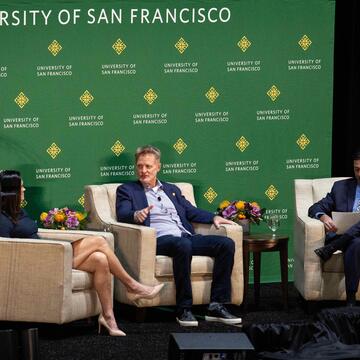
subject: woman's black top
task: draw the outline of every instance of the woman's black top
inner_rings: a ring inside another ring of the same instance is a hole
[[[12,222],[14,221],[5,213],[3,211],[0,215],[0,237],[21,238],[38,238],[37,231],[38,233],[38,228],[36,222],[30,218],[27,214],[25,210],[21,210],[18,219],[16,223]]]

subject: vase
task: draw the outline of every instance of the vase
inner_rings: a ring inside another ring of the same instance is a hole
[[[250,223],[249,219],[241,219],[243,220],[238,220],[237,222],[243,229],[243,235],[249,235],[250,233]]]

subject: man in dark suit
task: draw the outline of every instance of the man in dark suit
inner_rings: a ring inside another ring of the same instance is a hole
[[[157,247],[156,251],[158,255],[166,255],[173,258],[173,269],[176,288],[177,316],[178,323],[183,326],[197,326],[198,322],[191,312],[192,300],[192,292],[190,276],[192,255],[206,255],[214,258],[213,279],[211,293],[211,300],[205,319],[209,321],[217,321],[229,324],[241,323],[241,319],[231,314],[223,304],[230,301],[231,295],[231,274],[233,266],[235,249],[233,241],[227,237],[211,235],[205,236],[195,234],[191,222],[212,223],[217,227],[221,224],[235,224],[230,221],[221,217],[195,207],[183,197],[179,188],[172,184],[161,182],[156,177],[161,168],[160,157],[160,150],[149,145],[137,149],[135,156],[138,181],[126,183],[117,188],[116,209],[118,221],[145,225],[155,228],[157,232]]]
[[[335,251],[342,250],[344,254],[344,266],[347,301],[348,305],[352,306],[356,304],[356,299],[355,295],[358,288],[360,276],[360,222],[350,227],[344,234],[336,235],[337,228],[331,217],[331,212],[335,211],[340,212],[360,212],[360,149],[354,152],[353,157],[354,178],[339,181],[335,182],[330,192],[322,199],[309,208],[309,216],[318,219],[324,223],[326,233],[325,246],[314,250],[317,255],[324,261],[327,261]]]

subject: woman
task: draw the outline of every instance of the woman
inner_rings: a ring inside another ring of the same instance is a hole
[[[73,252],[73,268],[93,273],[94,279],[94,285],[96,290],[103,310],[98,319],[100,333],[101,325],[106,328],[111,336],[125,336],[126,334],[118,328],[114,315],[112,306],[111,281],[111,274],[118,278],[124,284],[127,289],[129,300],[135,301],[141,298],[150,299],[154,297],[161,291],[163,284],[158,285],[153,287],[144,285],[132,278],[125,270],[114,253],[110,248],[104,238],[100,236],[87,236],[72,242]],[[0,173],[1,204],[0,227],[0,236],[4,237],[33,238],[38,238],[37,233],[38,229],[36,224],[20,206],[21,202],[24,198],[25,189],[19,172],[12,170],[5,170]]]

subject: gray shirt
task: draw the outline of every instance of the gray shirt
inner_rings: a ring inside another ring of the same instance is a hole
[[[157,237],[166,235],[181,236],[182,233],[186,233],[190,234],[184,227],[181,221],[176,209],[174,205],[170,199],[163,190],[161,182],[158,180],[156,186],[152,188],[145,188],[145,194],[149,205],[154,205],[150,212],[150,227],[155,228],[157,233]]]

